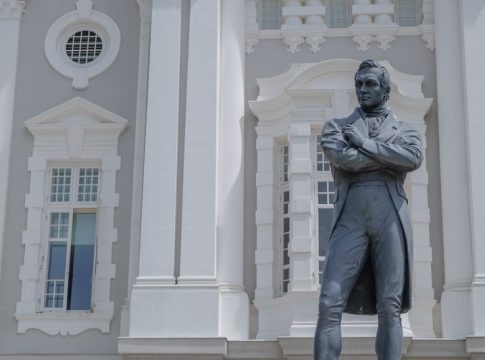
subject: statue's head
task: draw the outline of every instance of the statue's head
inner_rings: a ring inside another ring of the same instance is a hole
[[[374,60],[365,60],[360,65],[355,75],[355,81],[356,95],[360,105],[365,110],[372,110],[384,106],[388,99],[391,90],[390,81],[390,76],[386,68]]]

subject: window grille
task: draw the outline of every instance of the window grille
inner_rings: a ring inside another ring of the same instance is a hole
[[[349,0],[328,0],[326,4],[326,20],[328,27],[333,28],[345,28],[351,26],[351,8]]]
[[[101,54],[103,47],[103,42],[100,36],[96,32],[89,30],[82,30],[73,34],[67,41],[65,47],[66,54],[69,59],[75,63],[80,64],[87,64],[92,62]]]
[[[99,179],[99,168],[80,168],[79,171],[78,199],[79,202],[96,202],[97,198]]]
[[[420,10],[420,0],[398,0],[396,6],[396,23],[401,26],[415,26],[420,25],[421,21]]]
[[[45,303],[44,307],[48,309],[64,309],[66,266],[66,258],[69,234],[69,223],[70,217],[68,212],[54,212],[50,214],[49,235],[49,258],[48,263],[45,296]]]
[[[289,166],[289,149],[288,145],[286,145],[282,147],[282,155],[283,157],[282,162],[283,166],[282,173],[282,182],[284,183],[288,182],[289,178],[289,172],[288,174]]]
[[[282,279],[283,291],[285,294],[288,290],[288,288],[290,277],[290,266],[289,251],[290,233],[290,229],[289,206],[290,194],[288,190],[283,192],[282,210],[283,216],[283,231],[282,235],[283,241],[283,277]]]
[[[321,142],[321,136],[317,134],[316,141],[316,168],[317,172],[330,172],[330,161],[326,160],[322,149],[320,144]]]
[[[70,202],[71,184],[71,168],[57,168],[52,170],[51,179],[50,202]]]
[[[96,167],[79,167],[55,167],[50,170],[50,193],[48,197],[47,218],[48,235],[46,253],[47,251],[43,305],[44,310],[52,311],[67,310],[91,310],[91,299],[95,252],[96,234],[96,219],[99,179],[100,181],[100,170]]]
[[[281,28],[282,18],[282,0],[260,0],[258,3],[258,18],[257,18],[260,30],[276,30]]]
[[[319,254],[319,278],[321,279],[325,257],[328,246],[333,220],[333,204],[335,192],[333,181],[317,181],[317,200],[318,232]]]

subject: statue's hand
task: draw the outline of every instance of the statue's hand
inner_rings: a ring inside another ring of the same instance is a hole
[[[364,141],[368,138],[367,134],[363,134],[358,128],[350,124],[346,126],[343,129],[342,133],[345,139],[354,146],[359,148],[363,146]]]

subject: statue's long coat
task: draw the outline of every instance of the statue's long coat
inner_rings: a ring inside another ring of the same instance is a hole
[[[414,170],[419,167],[423,159],[422,140],[420,133],[407,123],[399,121],[391,112],[386,118],[381,125],[377,136],[366,142],[358,149],[350,145],[344,138],[341,129],[350,123],[367,133],[366,127],[357,108],[349,117],[329,120],[325,124],[322,131],[322,140],[321,145],[326,157],[330,162],[336,188],[334,208],[334,216],[333,233],[345,203],[349,185],[361,175],[371,177],[375,175],[381,179],[383,174],[388,190],[396,211],[399,216],[405,236],[406,261],[405,282],[402,300],[402,312],[406,312],[411,308],[412,296],[412,267],[413,261],[412,226],[403,185],[407,172]],[[350,295],[345,309],[346,313],[361,314],[376,314],[376,302],[374,278],[369,256],[367,263]]]

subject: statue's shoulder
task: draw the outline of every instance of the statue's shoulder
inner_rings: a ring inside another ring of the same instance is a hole
[[[397,128],[402,132],[418,132],[419,134],[419,131],[416,125],[412,123],[400,120],[397,116],[393,114],[394,120],[395,118]]]
[[[348,116],[339,118],[332,118],[326,121],[323,127],[322,131],[325,132],[335,130],[337,129],[340,130],[345,126],[350,123],[354,122],[356,119],[360,117],[360,116],[357,110],[353,110],[355,111]]]

